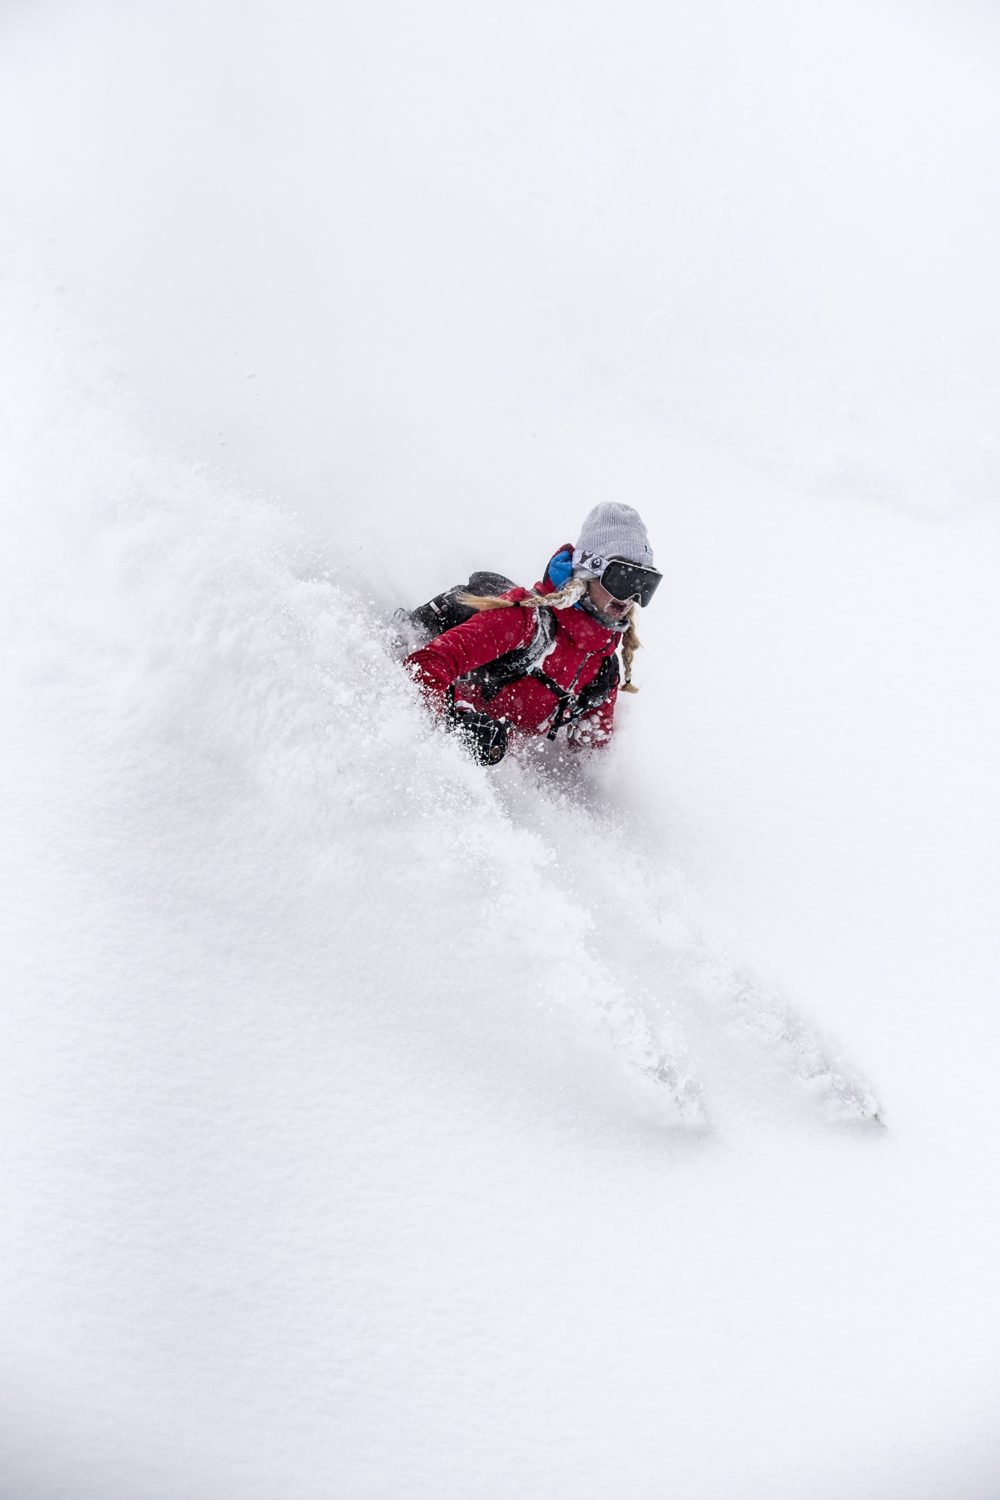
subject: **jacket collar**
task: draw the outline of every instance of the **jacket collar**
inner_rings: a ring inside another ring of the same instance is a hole
[[[560,629],[565,631],[574,645],[579,649],[591,652],[606,649],[613,644],[617,645],[620,639],[619,634],[608,629],[591,615],[578,606],[567,609],[554,609],[552,613],[558,617]],[[536,593],[545,594],[556,592],[556,585],[552,582],[547,568],[545,578],[536,587]],[[572,544],[567,544],[554,555],[572,549]],[[522,591],[522,596],[528,591]]]
[[[608,629],[589,613],[578,607],[572,607],[568,609],[555,609],[551,612],[558,617],[560,629],[565,631],[575,646],[586,651],[605,650],[612,644],[617,645],[620,638],[618,634]]]

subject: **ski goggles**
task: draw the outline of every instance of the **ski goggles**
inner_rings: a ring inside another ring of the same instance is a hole
[[[646,607],[651,600],[663,576],[657,570],[621,559],[611,559],[603,563],[602,569],[597,575],[601,586],[617,601],[637,600],[641,607]],[[603,559],[591,559],[591,566],[601,563]]]

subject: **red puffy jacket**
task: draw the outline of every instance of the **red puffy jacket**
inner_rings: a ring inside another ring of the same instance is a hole
[[[487,703],[477,685],[456,680],[512,650],[526,646],[535,635],[536,609],[517,607],[481,611],[463,623],[444,632],[408,657],[405,665],[418,684],[443,710],[448,689],[455,683],[455,704],[482,711],[495,719],[504,719],[521,734],[546,734],[559,705],[552,690],[533,677],[523,677],[501,688]],[[553,682],[575,694],[593,680],[605,659],[613,655],[622,638],[583,609],[551,609],[555,627],[554,643],[539,666]],[[567,731],[569,742],[578,749],[605,743],[612,733],[617,686],[603,703],[574,721]],[[527,597],[528,591],[517,587],[503,597],[517,600]],[[554,593],[554,585],[547,579],[536,587],[535,593]]]

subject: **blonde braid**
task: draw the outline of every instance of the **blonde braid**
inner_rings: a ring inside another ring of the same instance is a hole
[[[632,662],[635,652],[642,647],[635,626],[635,613],[634,605],[629,617],[628,627],[623,637],[621,646],[624,671],[624,680],[621,686],[621,691],[633,694],[640,690],[633,684],[631,678]]]
[[[525,597],[515,600],[503,597],[474,595],[462,590],[457,596],[459,603],[483,611],[514,607],[535,608],[539,607],[556,608],[570,608],[578,602],[587,591],[587,579],[572,576],[559,590],[548,594],[529,593]]]

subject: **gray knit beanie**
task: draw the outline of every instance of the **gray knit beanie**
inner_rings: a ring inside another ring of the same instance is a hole
[[[625,504],[614,502],[603,502],[594,507],[584,521],[573,556],[574,572],[598,576],[609,558],[617,557],[648,567],[654,567],[654,558],[646,527],[636,510]]]

